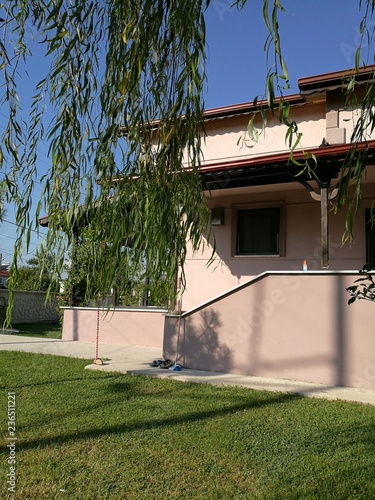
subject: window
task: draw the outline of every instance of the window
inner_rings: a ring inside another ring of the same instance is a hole
[[[277,207],[238,209],[237,213],[236,255],[281,255],[280,242],[280,206]]]
[[[366,232],[366,262],[370,269],[375,269],[375,223],[372,222],[371,213],[371,209],[369,208],[365,210],[365,216],[366,226],[365,224]]]

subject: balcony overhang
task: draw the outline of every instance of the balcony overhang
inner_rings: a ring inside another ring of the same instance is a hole
[[[375,140],[354,144],[344,144],[312,148],[294,152],[292,157],[300,163],[304,163],[307,155],[309,165],[314,172],[305,171],[301,173],[304,168],[292,162],[289,152],[266,155],[222,162],[204,163],[200,168],[203,189],[207,191],[243,187],[286,183],[303,181],[316,180],[323,185],[329,186],[330,181],[338,177],[346,157],[353,147],[359,152],[367,151],[369,162],[373,159],[375,164]],[[314,156],[317,161],[313,160]]]

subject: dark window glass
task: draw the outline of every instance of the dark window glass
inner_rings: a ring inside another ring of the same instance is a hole
[[[279,208],[273,208],[252,209],[240,210],[237,213],[237,244],[236,251],[237,255],[279,255]]]
[[[372,222],[371,215],[371,209],[365,209],[366,231],[366,262],[370,269],[375,269],[375,222]]]

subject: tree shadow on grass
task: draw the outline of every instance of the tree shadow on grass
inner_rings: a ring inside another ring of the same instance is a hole
[[[80,382],[90,380],[85,377],[75,377],[73,378],[69,378],[48,380],[44,381],[31,383],[27,384],[17,385],[12,385],[12,390],[15,390],[30,387],[44,386],[48,385],[57,384],[62,384],[72,382]],[[114,373],[107,373],[107,378],[114,378],[120,375],[113,372]],[[9,385],[0,385],[0,389],[9,389]]]
[[[43,415],[32,420],[28,419],[26,425],[19,425],[19,429],[25,429],[42,425],[47,421],[51,424],[55,421],[60,421],[65,418],[72,418],[76,419],[93,412],[102,415],[101,411],[113,408],[113,415],[121,409],[121,404],[125,405],[140,398],[147,398],[147,408],[159,409],[165,411],[168,405],[176,405],[181,406],[181,398],[185,398],[186,406],[197,400],[202,403],[202,394],[197,389],[197,384],[193,382],[182,383],[171,380],[162,380],[150,379],[146,381],[144,376],[118,374],[114,372],[106,375],[105,379],[101,380],[102,384],[96,386],[96,380],[91,378],[56,380],[39,384],[31,384],[20,386],[23,388],[51,384],[63,384],[73,382],[92,383],[94,387],[87,385],[74,388],[75,398],[79,401],[72,409],[69,404],[64,404],[66,394],[63,385],[56,387],[56,398],[59,402],[59,409],[57,414],[53,410],[47,415]],[[268,397],[268,393],[257,391],[256,395],[252,397],[248,407],[254,407],[259,406],[257,400],[263,397]],[[243,395],[235,395],[230,396],[228,403],[231,408],[236,408],[236,401],[244,399]],[[209,395],[205,391],[204,401],[209,404],[217,399],[217,391]],[[95,390],[89,404],[84,404],[88,392]],[[228,400],[225,387],[220,388],[222,397]],[[246,404],[241,404],[241,408],[247,408]],[[148,427],[147,421],[141,427]],[[98,435],[102,435],[104,431],[100,431]],[[37,391],[34,399],[38,398]]]
[[[49,436],[44,438],[40,438],[26,442],[17,441],[17,451],[35,449],[41,449],[45,447],[92,439],[106,435],[118,435],[135,432],[139,430],[145,431],[147,429],[159,429],[177,426],[202,420],[220,417],[237,412],[251,409],[255,409],[270,405],[284,403],[298,399],[300,396],[288,394],[277,394],[273,397],[268,397],[262,400],[257,397],[252,401],[248,401],[239,404],[231,405],[229,407],[204,411],[193,412],[180,416],[172,416],[168,418],[153,419],[129,424],[123,423],[111,426],[105,425],[98,428],[84,431],[83,428],[76,432],[68,433],[64,435]],[[7,451],[7,446],[2,446],[0,450]],[[83,412],[81,407],[80,412]]]
[[[62,335],[62,329],[61,325],[57,322],[49,322],[47,323],[23,323],[15,325],[15,327],[18,331],[16,335],[18,336],[33,337],[47,338],[56,339],[61,339]]]

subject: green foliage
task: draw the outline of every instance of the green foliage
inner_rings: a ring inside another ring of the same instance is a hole
[[[6,214],[6,212],[4,208],[4,204],[6,189],[5,184],[4,182],[0,182],[0,221],[4,221],[3,220]],[[1,166],[1,161],[0,164]]]
[[[30,197],[37,177],[36,152],[38,141],[47,139],[50,145],[51,167],[43,179],[44,189],[35,214],[49,213],[49,229],[45,250],[54,255],[54,269],[62,269],[65,253],[73,244],[73,227],[81,229],[90,212],[90,228],[95,234],[95,242],[107,242],[103,249],[95,251],[95,267],[88,270],[92,279],[87,280],[91,296],[100,288],[103,295],[115,281],[118,268],[142,258],[146,264],[146,274],[156,281],[163,272],[169,282],[174,279],[178,266],[184,266],[187,242],[198,248],[208,221],[208,211],[197,174],[200,155],[200,135],[197,131],[202,125],[202,89],[204,78],[205,42],[204,11],[208,2],[156,1],[110,1],[89,2],[47,1],[34,3],[9,0],[2,5],[5,12],[4,35],[0,47],[3,58],[4,96],[9,106],[9,122],[3,138],[3,153],[8,159],[7,179],[13,200],[17,206],[16,222],[21,226],[15,250],[15,263],[19,258],[23,239],[29,244],[31,228],[38,223],[30,218]],[[49,65],[44,78],[36,85],[29,123],[22,122],[17,91],[17,75],[22,60],[27,61],[33,48],[25,28],[32,21]],[[46,105],[53,110],[52,123],[45,125],[43,115]],[[113,194],[113,178],[122,179]],[[99,177],[101,181],[100,191],[94,183]]]
[[[284,90],[289,88],[289,81],[287,65],[282,55],[281,40],[279,32],[279,14],[285,11],[280,0],[263,0],[263,18],[269,34],[265,46],[269,69],[266,79],[266,88],[264,98],[267,102],[268,108],[266,113],[261,99],[258,110],[261,121],[260,128],[254,125],[255,116],[251,119],[246,133],[243,137],[244,143],[250,147],[259,140],[260,136],[266,129],[269,117],[277,116],[280,122],[286,126],[285,141],[290,150],[290,161],[300,169],[297,175],[306,174],[312,179],[317,179],[315,172],[317,161],[316,157],[305,151],[303,161],[295,160],[294,153],[297,149],[303,149],[302,141],[303,137],[291,115],[290,107],[284,99]],[[368,152],[367,141],[375,128],[375,118],[373,105],[375,98],[375,81],[368,84],[364,98],[360,102],[360,115],[355,120],[355,125],[350,140],[352,147],[343,163],[338,184],[338,195],[337,208],[346,208],[346,226],[343,241],[353,238],[353,226],[354,216],[360,206],[362,193],[362,183],[368,162]],[[375,4],[372,0],[359,0],[359,8],[363,10],[363,17],[359,27],[359,40],[353,63],[355,71],[351,76],[343,78],[343,84],[346,88],[346,101],[345,106],[349,109],[353,109],[354,101],[357,105],[355,91],[357,74],[361,66],[366,64],[362,57],[362,51],[369,47],[374,34],[373,23]],[[236,4],[242,6],[246,1],[237,0]],[[258,103],[258,96],[254,103]]]
[[[6,0],[2,5],[2,35],[0,42],[2,85],[1,102],[8,105],[8,119],[0,143],[0,163],[5,169],[5,181],[16,210],[16,222],[19,226],[10,289],[14,289],[21,249],[28,248],[32,230],[37,228],[39,215],[49,214],[49,229],[44,251],[53,256],[52,272],[57,277],[63,266],[66,252],[71,250],[77,233],[88,223],[94,236],[91,251],[94,265],[87,270],[87,296],[104,295],[116,282],[119,269],[145,267],[144,272],[155,284],[163,274],[167,283],[172,283],[178,268],[184,269],[188,241],[195,251],[200,247],[208,219],[208,207],[202,192],[198,173],[201,155],[201,141],[204,136],[202,88],[205,77],[205,32],[204,13],[210,0],[104,0],[83,2],[63,0]],[[291,161],[297,164],[301,172],[307,171],[313,176],[315,158],[307,157],[301,162],[294,159],[293,151],[301,146],[301,135],[282,94],[289,87],[289,78],[279,31],[279,19],[284,10],[280,0],[263,0],[263,18],[269,34],[265,46],[269,69],[266,80],[265,100],[269,111],[260,113],[263,132],[271,112],[286,126],[286,142],[291,151]],[[348,201],[349,186],[354,182],[357,187],[354,198],[349,200],[348,235],[352,229],[352,215],[358,206],[361,195],[360,181],[366,166],[366,151],[358,153],[354,148],[355,163],[348,159],[340,184],[339,207]],[[29,113],[22,115],[22,97],[17,94],[17,83],[37,46],[45,55],[45,76],[36,84]],[[353,142],[360,141],[374,127],[373,104],[374,85],[370,85],[362,106],[362,114],[352,138]],[[372,34],[370,28],[375,6],[371,0],[359,2],[365,7],[360,40],[355,62],[357,70],[361,61],[361,47]],[[51,166],[42,179],[37,178],[37,147],[40,140],[48,140]],[[36,180],[41,180],[44,187],[36,211],[36,217],[31,217],[31,198]],[[260,135],[251,121],[248,131],[251,141]],[[233,5],[241,9],[247,0],[236,0]],[[46,123],[45,108],[52,112],[52,120]],[[37,44],[29,37],[30,23]],[[355,82],[353,78],[347,87],[353,89]],[[175,289],[171,285],[169,292],[172,298]]]
[[[159,278],[152,281],[144,274],[144,267],[129,275],[129,270],[125,269],[118,273],[118,280],[116,288],[117,301],[119,305],[126,306],[152,306],[167,307],[171,298],[173,299],[175,294],[175,282],[168,282],[163,274]]]
[[[346,289],[351,296],[347,304],[351,304],[358,300],[366,300],[375,302],[375,284],[373,276],[370,273],[365,266],[360,272],[366,276],[358,279],[353,283],[359,283],[356,285],[352,285]]]
[[[42,259],[39,253],[37,256],[26,261],[27,265],[18,267],[16,272],[16,276],[13,281],[15,288],[19,290],[34,291],[45,291],[49,290],[54,292],[58,290],[58,284],[54,281],[52,272],[50,265],[52,262],[52,258]]]
[[[60,305],[73,305],[78,306],[96,302],[99,294],[103,295],[100,281],[103,275],[103,260],[112,257],[105,244],[97,240],[95,231],[88,225],[76,239],[69,259],[70,263],[66,267],[67,278],[64,282],[64,293],[60,296],[61,301]],[[121,257],[113,265],[116,271],[110,288],[106,290],[102,302],[108,304],[108,300],[114,305],[134,306],[143,305],[151,305],[166,306],[170,298],[174,296],[174,279],[170,283],[162,273],[156,279],[150,280],[146,273],[147,266],[142,255],[137,259],[133,259],[126,253],[130,250],[124,247],[121,250]]]
[[[246,133],[242,136],[242,141],[249,147],[253,147],[259,140],[261,135],[265,133],[269,119],[276,116],[280,123],[286,126],[285,142],[290,151],[290,161],[299,168],[297,176],[307,172],[310,178],[316,178],[314,172],[316,164],[316,158],[308,152],[304,152],[302,161],[295,158],[294,152],[302,147],[302,135],[295,120],[291,116],[290,104],[284,98],[284,92],[290,88],[289,75],[286,62],[282,54],[281,39],[279,31],[279,14],[286,11],[279,0],[263,0],[263,18],[268,31],[268,35],[264,48],[266,54],[268,71],[266,78],[266,83],[264,96],[257,96],[253,101],[258,113],[253,115],[249,122]],[[259,115],[260,125],[255,127],[255,121]],[[242,6],[245,2],[235,2]]]

